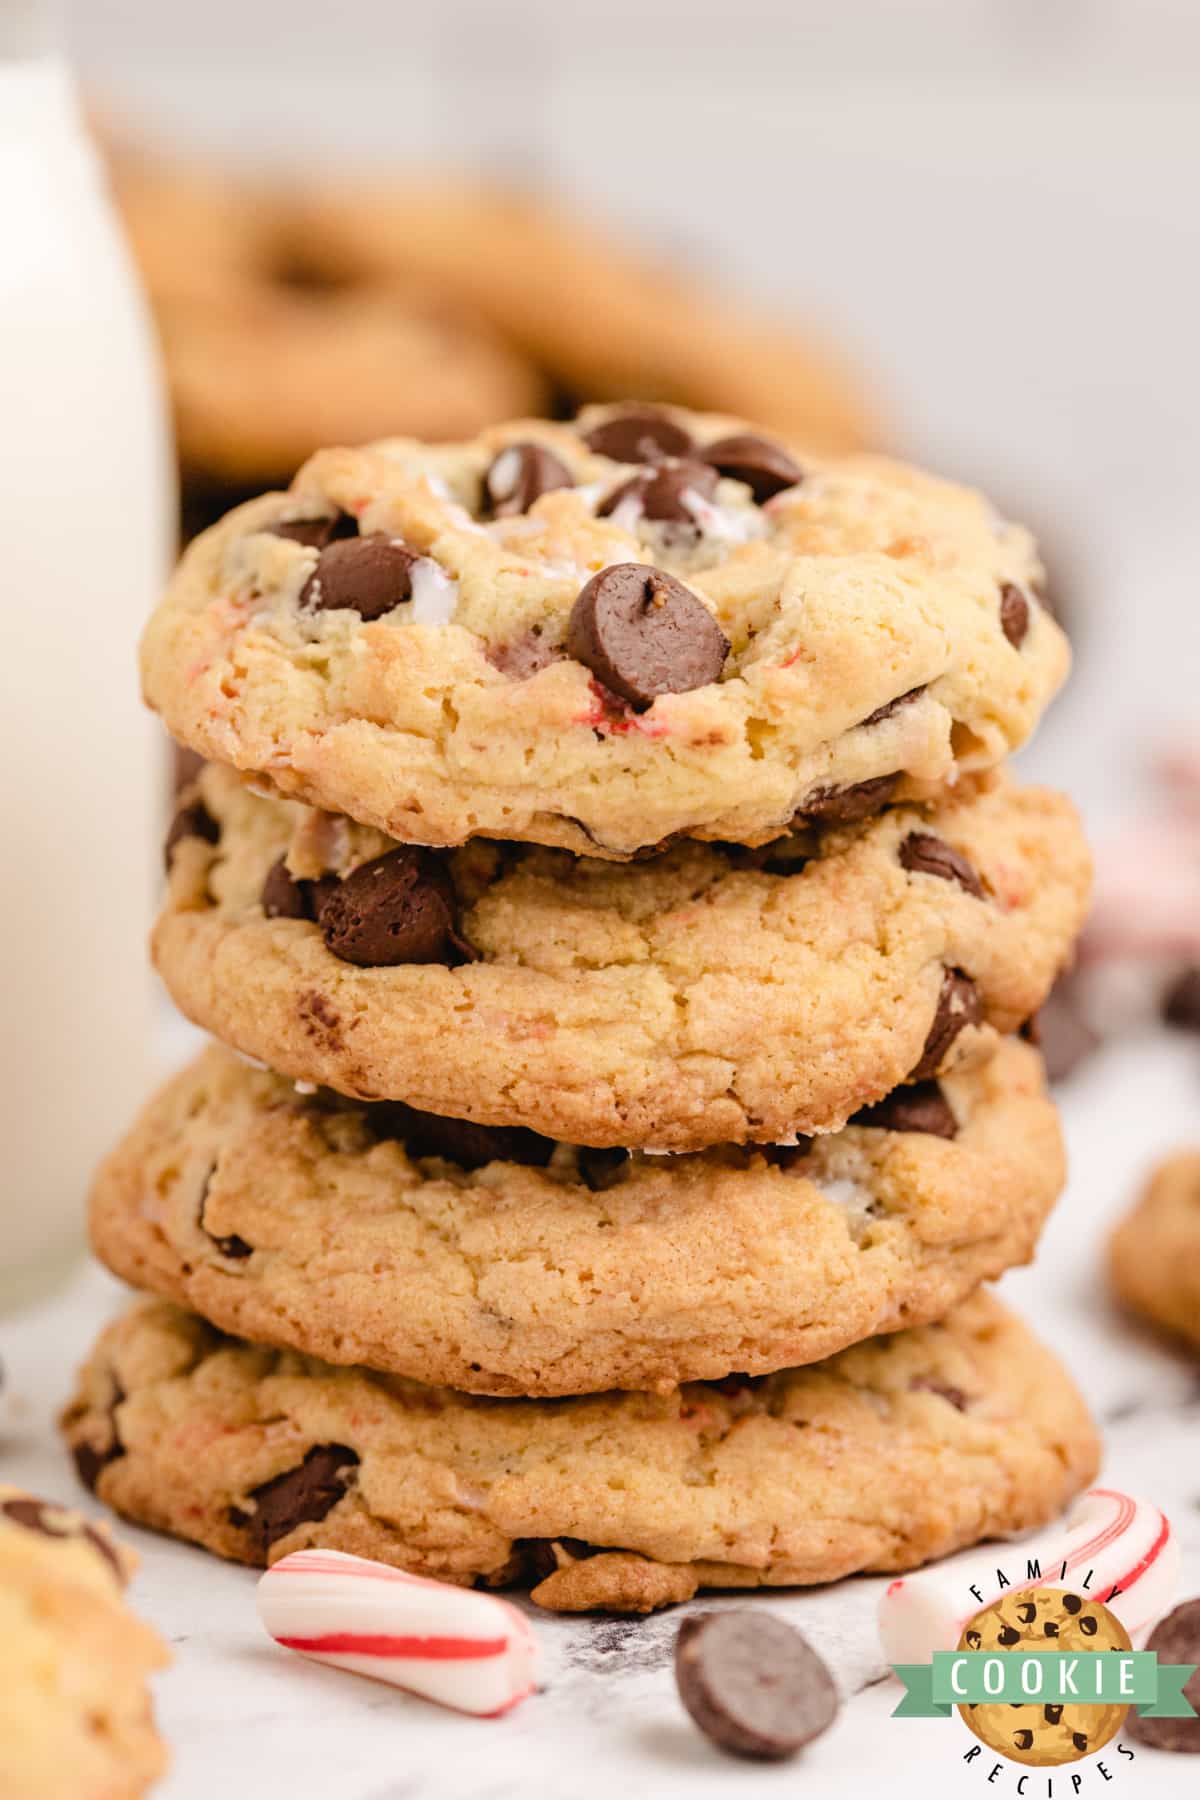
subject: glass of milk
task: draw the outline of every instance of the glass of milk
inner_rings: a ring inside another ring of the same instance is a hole
[[[172,554],[174,496],[163,397],[152,334],[47,9],[28,0],[0,4],[0,425],[0,602],[5,630],[0,682],[5,857],[0,896],[3,1060],[0,1069],[0,1308],[31,1298],[63,1276],[83,1249],[85,1192],[94,1163],[132,1118],[153,1071],[153,995],[145,952],[162,807],[159,741],[137,693],[134,645]]]

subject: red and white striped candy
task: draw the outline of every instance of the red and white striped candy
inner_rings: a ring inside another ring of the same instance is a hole
[[[1037,1585],[1078,1589],[1106,1606],[1123,1622],[1136,1648],[1169,1607],[1178,1581],[1180,1550],[1168,1520],[1157,1507],[1114,1490],[1096,1488],[1082,1496],[1058,1532],[1012,1546],[1006,1555],[1002,1546],[949,1559],[937,1567],[891,1582],[880,1604],[879,1625],[886,1656],[892,1664],[926,1662],[935,1651],[956,1649],[964,1626],[982,1608],[1006,1593]],[[1023,1578],[1029,1560],[1040,1563],[1041,1577]],[[996,1581],[999,1568],[1009,1577],[1007,1584]]]
[[[515,1607],[495,1596],[412,1575],[368,1559],[329,1550],[306,1550],[284,1557],[263,1575],[257,1586],[258,1613],[265,1628],[278,1644],[324,1663],[390,1683],[445,1706],[479,1716],[496,1716],[509,1710],[534,1689],[541,1651],[529,1622]]]

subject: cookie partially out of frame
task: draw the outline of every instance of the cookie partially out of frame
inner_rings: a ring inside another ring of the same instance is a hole
[[[476,835],[554,844],[621,860],[682,834],[755,845],[787,831],[797,819],[848,821],[901,797],[927,798],[1004,759],[1028,738],[1068,670],[1068,643],[1039,597],[1041,568],[1029,533],[1000,519],[980,495],[880,458],[803,458],[732,419],[629,408],[589,410],[571,427],[527,420],[486,432],[474,442],[438,447],[407,440],[315,456],[288,492],[249,502],[191,544],[142,641],[143,690],[177,740],[296,796],[414,843],[451,846]]]
[[[1086,908],[1090,863],[1074,810],[1060,795],[1005,783],[927,811],[899,806],[860,826],[790,839],[761,860],[723,846],[684,842],[648,861],[622,866],[558,851],[476,843],[450,855],[412,851],[351,823],[248,792],[229,771],[209,766],[174,826],[167,904],[154,932],[154,959],[178,1005],[198,1024],[281,1073],[362,1098],[403,1100],[424,1111],[531,1129],[573,1144],[682,1150],[831,1130],[905,1081],[925,1079],[989,1051],[1039,1007],[1069,952]]]
[[[1062,1366],[995,1299],[979,1293],[939,1324],[869,1341],[825,1362],[752,1380],[687,1385],[667,1395],[615,1394],[560,1400],[482,1399],[244,1344],[164,1301],[144,1301],[102,1333],[63,1420],[68,1442],[96,1473],[98,1497],[125,1515],[238,1560],[260,1565],[308,1544],[336,1548],[458,1583],[531,1585],[535,1602],[555,1610],[643,1611],[688,1598],[700,1588],[817,1583],[862,1571],[905,1570],[974,1542],[1028,1530],[1053,1517],[1094,1474],[1099,1446],[1083,1401]]]
[[[129,1283],[192,1307],[214,1324],[250,1339],[482,1394],[553,1395],[617,1388],[651,1389],[810,1362],[878,1332],[939,1318],[981,1281],[1028,1257],[1063,1180],[1062,1144],[1035,1050],[1011,1040],[983,1067],[899,1093],[842,1133],[784,1149],[722,1149],[681,1157],[573,1148],[527,1132],[490,1129],[392,1107],[339,1106],[332,1095],[298,1096],[293,1085],[213,1047],[163,1089],[100,1170],[91,1197],[91,1231],[97,1254]]]
[[[1200,1349],[1200,1150],[1179,1150],[1157,1165],[1133,1208],[1120,1223],[1110,1244],[1110,1270],[1115,1289],[1124,1302],[1147,1320]]]

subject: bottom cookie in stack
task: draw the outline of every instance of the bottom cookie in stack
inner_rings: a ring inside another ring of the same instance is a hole
[[[69,1443],[101,1499],[132,1520],[190,1539],[234,1560],[261,1565],[304,1546],[333,1547],[462,1584],[531,1587],[534,1601],[554,1611],[644,1611],[690,1598],[698,1589],[811,1584],[862,1571],[906,1570],[980,1540],[1027,1530],[1053,1517],[1095,1474],[1099,1446],[1083,1400],[1057,1360],[993,1297],[977,1292],[940,1323],[869,1340],[824,1362],[767,1376],[688,1384],[666,1395],[615,1393],[551,1400],[477,1398],[232,1339],[168,1302],[144,1299],[102,1333],[62,1422]]]

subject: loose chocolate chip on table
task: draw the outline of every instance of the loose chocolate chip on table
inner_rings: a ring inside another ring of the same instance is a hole
[[[693,451],[693,442],[688,432],[667,414],[655,407],[630,407],[595,426],[584,434],[584,440],[591,450],[612,460],[630,463],[651,462],[662,456],[678,457],[686,456]]]
[[[315,611],[346,609],[356,611],[365,622],[378,619],[412,598],[412,567],[419,559],[418,555],[387,534],[379,531],[368,536],[333,542],[321,551],[317,566],[300,591],[300,606]]]
[[[900,773],[894,773],[841,788],[829,787],[815,789],[797,812],[797,818],[822,823],[843,824],[856,822],[881,810],[888,803],[900,781]]]
[[[718,679],[729,649],[728,641],[701,601],[674,577],[650,565],[624,562],[599,571],[581,590],[569,618],[566,645],[569,655],[592,671],[605,686],[640,709],[648,706],[660,695],[694,690]]]
[[[1184,970],[1169,986],[1163,998],[1162,1011],[1164,1020],[1170,1025],[1185,1030],[1200,1031],[1200,965]]]
[[[904,707],[918,698],[926,691],[924,685],[919,685],[901,694],[878,708],[860,722],[860,728],[872,726],[881,722],[892,716]]]
[[[1183,1602],[1155,1626],[1145,1646],[1165,1664],[1200,1664],[1200,1598],[1193,1598]],[[1131,1711],[1126,1723],[1126,1733],[1135,1740],[1165,1751],[1200,1754],[1200,1717],[1177,1719],[1158,1719],[1139,1717]],[[1183,1686],[1183,1693],[1195,1711],[1200,1714],[1200,1671],[1199,1667]]]
[[[721,475],[744,483],[751,488],[755,501],[760,505],[778,493],[802,480],[804,473],[784,446],[753,434],[734,434],[709,443],[700,453]]]
[[[1000,590],[1000,621],[1005,636],[1014,648],[1019,648],[1027,634],[1029,623],[1029,607],[1027,599],[1018,586],[1012,583],[1004,583]]]
[[[317,921],[329,950],[340,959],[363,967],[391,966],[406,963],[456,963],[474,958],[474,951],[458,932],[456,898],[447,874],[433,852],[407,844],[359,866],[353,873],[315,896]]]
[[[496,1127],[423,1112],[399,1102],[378,1102],[366,1108],[366,1120],[375,1137],[399,1140],[411,1157],[438,1157],[471,1171],[494,1161],[541,1167],[547,1166],[556,1148],[556,1141],[522,1127]]]
[[[617,1184],[623,1179],[626,1165],[630,1158],[630,1153],[627,1149],[618,1147],[606,1148],[580,1147],[577,1153],[577,1168],[581,1178],[589,1189],[594,1192],[605,1190]]]
[[[929,1376],[917,1376],[910,1382],[910,1389],[917,1391],[928,1391],[942,1399],[960,1412],[966,1412],[969,1400],[963,1390],[952,1384],[942,1382],[935,1377]]]
[[[498,454],[485,474],[483,485],[488,508],[495,517],[524,514],[542,494],[575,486],[572,473],[562,460],[543,446],[530,442],[509,445]]]
[[[236,1507],[230,1508],[230,1522],[247,1531],[252,1547],[263,1562],[271,1546],[302,1523],[321,1521],[344,1496],[350,1478],[348,1472],[360,1462],[357,1453],[345,1445],[331,1444],[312,1447],[298,1466],[250,1491],[255,1510],[248,1512]]]
[[[936,1080],[923,1082],[898,1088],[875,1104],[859,1111],[849,1121],[850,1125],[902,1132],[920,1132],[954,1140],[958,1123]]]
[[[287,868],[285,858],[281,857],[269,870],[261,892],[261,903],[267,918],[305,919],[311,917],[310,902],[306,884],[294,878]]]
[[[966,857],[943,840],[930,833],[912,832],[901,844],[899,854],[900,865],[910,872],[926,874],[955,882],[968,893],[977,898],[984,898],[984,889],[976,872]]]
[[[356,519],[350,514],[339,512],[334,514],[282,522],[269,527],[270,534],[321,551],[332,543],[358,537],[358,525]]]
[[[68,1522],[58,1523],[55,1516],[58,1509],[51,1504],[32,1497],[16,1497],[2,1503],[0,1511],[13,1522],[29,1530],[48,1537],[65,1539],[82,1538],[97,1552],[116,1574],[121,1584],[125,1585],[125,1574],[119,1557],[113,1545],[91,1525],[83,1523],[76,1527]]]
[[[716,471],[704,464],[685,460],[671,460],[623,483],[606,496],[597,509],[597,517],[610,517],[626,499],[637,498],[642,515],[649,521],[697,524],[688,504],[688,495],[697,494],[704,500],[711,500],[718,484]]]
[[[960,970],[947,968],[944,974],[933,1021],[919,1061],[909,1077],[912,1082],[921,1082],[932,1078],[940,1067],[956,1038],[967,1025],[980,1023],[983,1017],[983,1005],[975,982]]]
[[[685,1618],[676,1637],[675,1676],[681,1701],[697,1726],[717,1747],[735,1755],[762,1760],[780,1760],[790,1756],[831,1726],[839,1707],[836,1687],[827,1666],[799,1632],[778,1618],[747,1607]]]
[[[169,873],[172,855],[177,844],[187,838],[196,838],[212,844],[218,843],[221,835],[219,824],[210,814],[202,801],[197,800],[179,807],[175,814],[164,843],[164,862]]]

